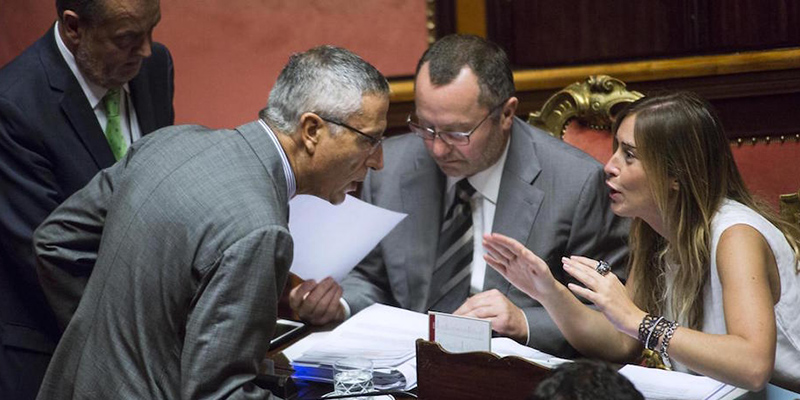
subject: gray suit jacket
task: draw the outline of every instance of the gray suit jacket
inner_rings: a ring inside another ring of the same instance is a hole
[[[270,393],[256,385],[257,368],[267,350],[277,316],[277,303],[291,263],[293,246],[288,230],[287,185],[278,151],[258,122],[237,129],[213,131],[197,126],[167,127],[135,143],[125,158],[96,176],[87,186],[65,201],[35,232],[34,241],[40,264],[38,271],[47,298],[55,307],[60,320],[68,320],[77,298],[81,300],[55,352],[39,394],[39,399],[66,398],[270,398]],[[83,275],[72,275],[76,265],[94,266],[88,283]]]
[[[561,256],[582,255],[608,261],[623,278],[627,251],[628,221],[614,216],[610,209],[608,193],[601,165],[587,154],[515,118],[512,130],[509,149],[502,176],[492,231],[514,238],[523,243],[549,265],[554,276],[562,282],[567,282],[568,276],[562,269]],[[384,146],[385,168],[380,172],[371,171],[364,183],[363,199],[381,207],[409,214],[343,281],[344,297],[354,313],[376,302],[398,306],[425,313],[437,288],[430,288],[442,215],[445,177],[428,153],[421,139],[409,134],[387,140]],[[493,269],[487,266],[484,290],[497,289],[524,311],[529,323],[529,345],[553,354],[569,356],[575,353],[541,305],[514,287]]]

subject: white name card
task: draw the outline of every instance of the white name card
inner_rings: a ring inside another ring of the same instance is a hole
[[[429,340],[437,342],[446,350],[453,353],[459,353],[479,351],[491,352],[491,324],[489,320],[485,320],[474,318],[436,312],[429,312]]]

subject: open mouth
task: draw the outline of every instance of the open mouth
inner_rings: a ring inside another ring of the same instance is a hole
[[[608,183],[606,183],[606,184],[609,189],[609,194],[612,196],[621,192],[617,190],[613,187],[613,186]]]

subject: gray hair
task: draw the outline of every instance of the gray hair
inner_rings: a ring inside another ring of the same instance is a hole
[[[327,45],[313,48],[305,52],[293,54],[281,72],[270,94],[267,106],[258,115],[279,131],[289,134],[297,130],[301,114],[313,111],[323,117],[339,121],[346,121],[352,116],[361,112],[362,97],[366,95],[389,95],[389,87],[385,77],[373,66],[355,54],[343,48]],[[335,127],[333,132],[338,132],[340,127]]]

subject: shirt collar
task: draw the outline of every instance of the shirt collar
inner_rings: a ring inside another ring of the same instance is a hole
[[[496,205],[504,167],[511,141],[509,137],[507,141],[504,151],[495,163],[489,167],[467,178],[469,182],[480,195]],[[447,177],[447,190],[449,191],[462,177]]]
[[[92,109],[96,109],[98,105],[109,89],[93,83],[86,79],[79,69],[74,56],[66,46],[59,33],[59,22],[56,21],[54,32],[55,38],[59,51],[73,74],[77,80],[89,103]],[[129,93],[129,86],[127,82],[123,87],[127,95]]]
[[[296,193],[296,182],[294,174],[285,152],[276,135],[268,125],[260,117],[258,121],[265,130],[277,149],[282,162],[283,169],[287,183],[288,199],[292,199]]]

